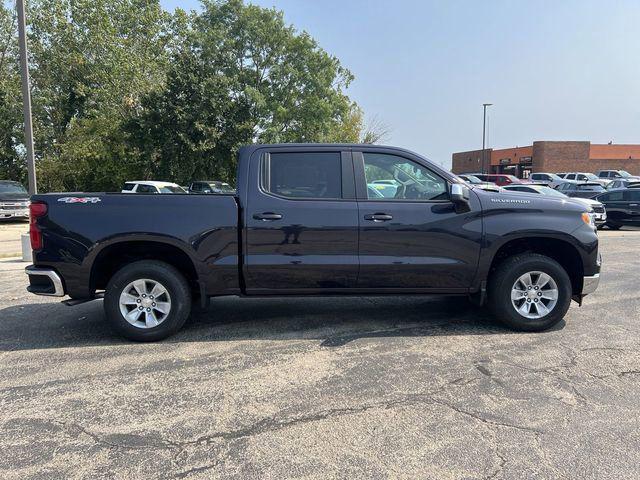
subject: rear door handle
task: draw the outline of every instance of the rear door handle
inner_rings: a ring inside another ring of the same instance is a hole
[[[275,213],[271,212],[265,212],[253,215],[253,219],[265,221],[270,221],[279,220],[283,218],[284,217],[280,214]]]
[[[636,203],[632,203],[628,205],[632,207],[636,207],[639,205]]]
[[[392,215],[384,213],[376,213],[374,214],[368,214],[364,216],[364,219],[367,220],[377,222],[381,222],[388,221],[393,219]]]

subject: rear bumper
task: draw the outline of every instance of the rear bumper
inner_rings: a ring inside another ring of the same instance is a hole
[[[25,268],[25,272],[29,277],[30,284],[27,288],[28,292],[38,295],[61,297],[65,295],[62,279],[55,270],[48,268],[41,268],[30,265]]]

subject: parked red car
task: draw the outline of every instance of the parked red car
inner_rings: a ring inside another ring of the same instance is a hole
[[[523,181],[512,175],[502,174],[476,174],[474,175],[484,181],[493,183],[499,186],[503,186],[507,185],[516,184],[527,183]]]

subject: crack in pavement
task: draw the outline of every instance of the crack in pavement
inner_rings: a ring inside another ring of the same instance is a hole
[[[92,439],[96,444],[107,448],[130,449],[152,449],[179,450],[173,458],[176,458],[189,447],[210,446],[218,441],[233,442],[269,432],[274,432],[298,425],[351,415],[355,415],[375,409],[390,409],[424,403],[440,405],[485,425],[495,433],[496,428],[508,428],[538,435],[546,433],[535,428],[491,419],[477,413],[468,411],[444,400],[433,397],[453,386],[465,386],[482,378],[475,375],[467,378],[460,377],[445,383],[437,388],[427,392],[406,394],[401,398],[354,406],[335,408],[290,418],[279,419],[275,417],[264,418],[248,426],[232,430],[218,432],[185,441],[168,440],[163,438],[152,438],[128,433],[120,434],[99,435],[76,423],[58,421],[54,422],[79,436],[84,435]],[[191,468],[175,474],[173,478],[184,478],[192,474],[212,469],[219,465],[224,458],[219,457],[212,463]],[[486,478],[496,478],[507,463],[506,457],[499,452],[496,445],[496,455],[499,459],[499,466],[494,473]]]
[[[177,443],[167,440],[161,438],[158,443],[149,438],[144,436],[127,433],[121,434],[110,434],[102,436],[92,432],[77,423],[69,422],[65,422],[54,420],[55,423],[70,431],[78,436],[83,434],[91,438],[97,444],[112,448],[131,449],[170,449],[180,447]],[[128,441],[116,441],[119,439]],[[131,443],[132,439],[135,442]]]
[[[441,400],[436,399],[432,399],[433,402],[451,409],[461,414],[472,418],[484,423],[492,426],[510,428],[537,434],[544,434],[545,432],[536,428],[518,425],[489,419],[478,414],[464,410],[457,406]]]

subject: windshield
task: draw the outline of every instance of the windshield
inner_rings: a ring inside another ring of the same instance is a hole
[[[552,188],[544,186],[540,187],[536,187],[536,189],[539,193],[550,196],[561,197],[565,197],[566,199],[566,195]]]
[[[21,185],[17,183],[0,183],[0,193],[22,193],[26,194],[28,193],[26,189]]]
[[[520,181],[516,176],[512,175],[505,175],[508,179],[515,183],[519,183]]]
[[[473,175],[463,175],[465,176],[461,176],[461,178],[471,184],[476,184],[485,183],[477,177]]]
[[[552,173],[551,173],[547,175],[553,180],[562,180],[562,179],[559,175]]]
[[[577,190],[590,191],[594,191],[598,192],[601,191],[605,191],[605,190],[601,185],[597,184],[584,184],[582,185],[577,185]]]
[[[163,193],[187,193],[181,187],[169,186],[161,186],[163,187],[159,187],[160,192]]]
[[[209,185],[212,190],[216,192],[223,193],[235,193],[235,189],[225,182],[219,182],[217,183],[210,183]]]
[[[624,178],[631,177],[632,175],[626,171],[622,170],[621,169],[618,173]]]
[[[586,177],[590,180],[599,180],[599,177],[592,173],[585,173]]]

